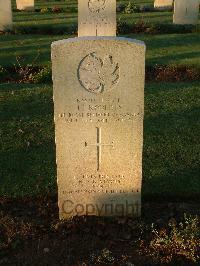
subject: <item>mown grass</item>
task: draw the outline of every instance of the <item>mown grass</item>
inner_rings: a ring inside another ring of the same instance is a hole
[[[167,65],[171,64],[180,65],[192,65],[198,67],[200,66],[200,38],[197,34],[193,33],[194,34],[177,34],[155,35],[135,34],[125,35],[128,37],[142,40],[146,43],[147,49],[146,60],[146,64],[152,66],[156,64]],[[17,56],[21,57],[20,63],[24,65],[32,63],[35,57],[39,54],[38,60],[33,64],[41,66],[50,64],[50,47],[52,42],[58,40],[65,38],[74,37],[67,35],[63,36],[25,35],[10,35],[6,36],[0,36],[0,65],[5,67],[9,67],[17,63],[16,58]]]
[[[26,85],[2,84],[0,87],[2,101],[1,108],[1,129],[2,127],[1,144],[2,152],[1,156],[2,160],[0,184],[0,194],[9,196],[24,195],[29,195],[36,194],[40,191],[45,190],[46,192],[48,186],[55,189],[55,172],[54,137],[53,114],[52,97],[51,88],[45,85],[43,86]]]
[[[199,154],[200,106],[200,92],[199,83],[151,83],[146,86],[145,97],[144,147],[143,164],[143,199],[166,199],[169,201],[173,199],[193,199],[199,195],[200,187],[199,172],[200,158]],[[53,110],[52,89],[51,85],[0,84],[1,102],[1,163],[0,196],[16,197],[23,196],[34,196],[39,194],[56,193],[56,176]]]

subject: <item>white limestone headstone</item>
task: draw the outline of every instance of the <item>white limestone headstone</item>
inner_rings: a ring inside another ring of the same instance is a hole
[[[78,0],[78,35],[79,37],[84,36],[116,36],[116,0]]]
[[[143,42],[130,39],[113,37],[81,37],[53,42],[52,47],[52,63],[54,94],[54,112],[56,144],[57,175],[60,219],[66,219],[73,216],[80,215],[115,216],[140,216],[141,204],[142,164],[143,130],[144,100],[145,54],[145,46]]]
[[[16,5],[18,10],[30,11],[34,11],[34,0],[16,0]]]
[[[169,9],[173,7],[173,0],[155,0],[154,3],[154,8],[157,9],[161,9],[161,10],[165,9]]]
[[[4,31],[9,30],[12,28],[12,22],[13,24],[12,17],[12,11],[11,0],[0,0],[0,31]]]
[[[200,4],[199,0],[175,0],[174,7],[173,23],[176,24],[196,24],[198,23],[199,5]]]

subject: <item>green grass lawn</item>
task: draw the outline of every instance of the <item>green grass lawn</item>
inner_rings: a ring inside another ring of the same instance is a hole
[[[145,96],[144,150],[143,163],[143,198],[149,198],[166,199],[169,201],[173,199],[193,199],[199,194],[200,188],[199,172],[200,158],[199,154],[200,146],[199,142],[200,118],[200,91],[198,83],[151,83],[146,85]],[[52,89],[51,85],[1,84],[0,91],[2,104],[1,105],[1,159],[0,196],[32,196],[49,192],[56,193],[56,176],[53,110]]]
[[[147,35],[142,34],[138,35],[127,35],[127,37],[143,40],[146,43],[147,47],[146,64],[152,66],[156,64],[169,65],[169,64],[184,65],[191,65],[199,67],[200,65],[200,38],[198,34],[192,33],[194,34],[176,34],[154,35]],[[68,35],[64,36],[33,35],[5,35],[0,37],[0,65],[5,67],[12,66],[17,63],[16,58],[17,56],[21,57],[20,63],[25,65],[27,64],[31,64],[36,56],[39,54],[38,60],[34,64],[41,66],[50,64],[50,46],[53,41],[59,40],[64,38],[73,37]]]

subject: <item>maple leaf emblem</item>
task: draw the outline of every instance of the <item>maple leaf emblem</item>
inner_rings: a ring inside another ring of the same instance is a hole
[[[89,0],[88,5],[88,7],[91,12],[95,12],[98,13],[104,9],[105,8],[106,0]]]
[[[94,93],[101,93],[103,92],[112,90],[119,80],[119,68],[118,63],[115,63],[111,55],[107,55],[103,60],[94,53],[91,53],[81,60],[78,71],[78,76],[80,84],[87,90]]]

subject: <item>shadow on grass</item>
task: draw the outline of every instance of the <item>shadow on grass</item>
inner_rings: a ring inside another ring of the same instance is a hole
[[[163,176],[157,176],[150,179],[145,175],[143,180],[142,193],[142,199],[145,201],[157,201],[161,202],[180,201],[191,201],[200,202],[200,185],[199,176],[200,168],[198,165],[192,168],[190,165],[183,167],[178,171],[175,169],[169,169],[172,172]]]
[[[2,165],[1,169],[0,190],[1,195],[9,197],[13,197],[34,196],[43,193],[45,194],[51,192],[56,193],[56,179],[55,150],[55,146],[53,141],[48,141],[37,145],[33,143],[25,148],[10,151],[10,150],[1,153],[1,161]]]
[[[200,182],[199,178],[200,168],[200,146],[199,142],[200,122],[200,103],[199,101],[200,91],[198,83],[174,83],[157,84],[153,83],[146,87],[145,115],[144,126],[144,140],[143,163],[143,198],[148,200],[152,199],[167,200],[178,200],[191,199],[200,200]]]
[[[143,194],[145,199],[154,199],[158,198],[162,200],[178,200],[191,199],[200,200],[200,182],[199,178],[200,168],[200,146],[198,142],[198,138],[200,129],[200,108],[195,108],[187,111],[162,114],[158,114],[155,116],[151,116],[145,119],[144,128],[144,140],[143,163]]]
[[[57,20],[68,19],[66,20],[66,25],[67,27],[68,22],[67,20],[73,20],[76,22],[75,20],[77,17],[77,15],[72,15],[67,13],[59,14],[53,14],[45,15],[41,13],[42,14],[36,15],[31,17],[31,19],[30,19],[30,15],[25,15],[22,17],[16,17],[14,20],[15,23],[17,23],[21,22],[26,23],[27,21],[27,24],[22,24],[24,27],[34,25],[33,23],[38,23],[37,26],[39,27],[44,25],[46,24],[41,24],[40,26],[40,21],[47,21],[46,25],[50,25],[52,21]],[[16,26],[20,27],[20,24]]]
[[[29,54],[32,56],[33,56],[33,51],[34,49],[36,54],[37,50],[38,49],[42,49],[46,48],[46,52],[50,53],[49,52],[50,47],[51,43],[50,39],[49,41],[35,44],[33,46],[33,43],[24,43],[20,45],[20,42],[18,47],[15,47],[15,54],[21,53],[23,57],[24,51],[25,48],[26,50],[26,55]],[[9,53],[13,51],[13,47],[8,47],[4,49],[4,54],[5,52],[4,58],[6,57],[7,53]],[[14,58],[14,55],[13,56]]]
[[[176,47],[177,49],[177,45],[184,46],[187,44],[187,46],[190,45],[199,45],[199,38],[198,34],[194,34],[193,33],[189,34],[169,34],[167,37],[167,41],[165,35],[160,35],[154,36],[154,38],[148,36],[144,36],[147,47],[151,47],[151,49],[155,49],[162,48],[167,47],[165,48],[170,49],[170,47]],[[184,37],[184,41],[183,43],[183,39]],[[177,50],[178,52],[178,49]]]
[[[158,21],[164,17],[167,17],[170,21],[170,19],[172,16],[173,15],[172,12],[148,12],[150,13],[146,12],[144,13],[137,13],[141,16],[144,17],[145,21],[147,19],[152,19],[152,18],[157,20]]]
[[[181,62],[181,60],[186,60],[193,61],[192,59],[196,59],[197,63],[198,62],[198,58],[200,58],[200,52],[187,52],[183,51],[180,53],[181,52],[177,53],[174,57],[172,54],[164,55],[164,54],[161,56],[151,58],[153,59],[147,58],[146,64],[147,62],[147,65],[163,64],[164,62],[166,65],[170,64],[176,60],[177,62]],[[194,60],[193,64],[195,66],[196,66],[196,62]],[[185,66],[185,63],[184,64]]]
[[[48,86],[44,87],[41,91],[41,86],[34,85],[28,84],[0,84],[0,92],[5,93],[10,93],[7,96],[8,102],[5,100],[1,107],[1,122],[16,121],[21,121],[27,124],[30,120],[37,121],[38,119],[42,122],[44,118],[52,115],[53,109],[52,93]],[[28,85],[28,90],[27,88]]]

